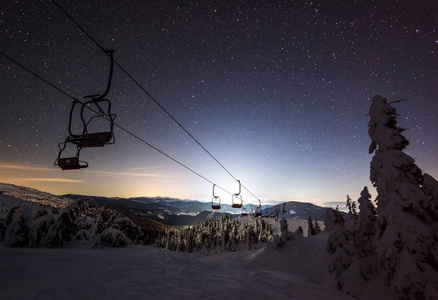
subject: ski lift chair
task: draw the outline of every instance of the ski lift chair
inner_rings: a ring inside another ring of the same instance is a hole
[[[248,214],[247,209],[244,207],[242,207],[241,214],[243,216],[247,216]]]
[[[241,195],[237,194],[234,194],[232,197],[232,208],[242,208],[242,203],[243,201]]]
[[[96,98],[83,103],[81,108],[80,115],[82,122],[82,134],[73,134],[72,123],[73,113],[77,104],[81,102],[77,101],[74,101],[70,112],[69,129],[69,133],[68,142],[72,143],[76,145],[81,148],[90,147],[102,147],[108,144],[114,144],[114,138],[113,131],[115,115],[111,113],[111,104],[109,100],[105,99],[98,99]],[[94,121],[99,118],[100,119],[105,119],[109,121],[109,131],[96,132],[90,133],[89,131],[90,123],[95,123]],[[98,111],[98,115],[92,117],[86,120],[84,109],[87,107],[92,107],[93,104]],[[106,104],[106,112],[102,108],[102,104]],[[93,97],[96,95],[92,95],[89,97]]]
[[[221,204],[221,199],[217,196],[216,196],[214,192],[214,188],[216,185],[215,183],[213,186],[213,192],[212,205],[212,209],[214,210],[221,209],[220,202]]]
[[[241,185],[240,180],[237,180],[239,184],[239,192],[234,194],[232,197],[232,208],[242,208],[242,204],[243,202],[241,194],[240,196],[241,190]]]
[[[88,163],[85,161],[81,161],[79,160],[79,156],[81,148],[77,148],[77,152],[75,156],[69,157],[61,157],[62,153],[65,149],[67,144],[67,140],[58,144],[59,150],[58,158],[57,158],[54,164],[59,166],[62,170],[74,170],[88,167]]]
[[[218,196],[217,198],[213,198],[212,201],[212,209],[216,210],[221,209],[220,203],[220,199]],[[218,202],[215,202],[216,201]]]
[[[108,50],[106,52],[110,58],[111,62],[109,75],[106,90],[101,94],[94,94],[83,97],[92,99],[82,103],[80,111],[80,117],[82,121],[82,133],[78,134],[74,134],[72,128],[72,121],[75,108],[77,104],[82,102],[77,100],[73,101],[72,107],[70,111],[69,128],[69,135],[68,142],[72,143],[81,148],[88,147],[102,147],[107,144],[112,144],[115,142],[113,133],[114,121],[116,115],[111,113],[111,102],[105,98],[109,91],[110,90],[114,66],[113,50]],[[90,132],[90,123],[95,123],[95,119],[106,119],[109,123],[109,130],[101,132]],[[91,110],[97,114],[87,120],[84,110],[86,108]]]

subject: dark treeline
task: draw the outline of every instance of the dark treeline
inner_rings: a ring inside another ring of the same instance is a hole
[[[173,231],[169,232],[156,241],[155,246],[164,248],[175,251],[184,251],[188,252],[199,251],[203,249],[219,252],[226,251],[235,251],[237,244],[246,245],[246,249],[253,249],[258,242],[266,242],[272,237],[273,233],[271,226],[261,219],[255,219],[255,225],[249,225],[224,214],[222,217],[215,219],[209,219],[200,224],[186,228],[182,231]]]
[[[243,245],[248,249],[252,249],[259,242],[267,242],[273,233],[272,227],[261,219],[256,219],[252,226],[225,215],[219,218],[206,220],[202,223],[179,231],[167,225],[149,219],[132,216],[128,217],[116,211],[97,205],[92,201],[75,200],[61,210],[50,206],[21,206],[12,208],[0,224],[0,239],[6,246],[15,247],[31,247],[62,248],[66,242],[77,240],[90,241],[94,248],[109,247],[123,247],[131,244],[138,245],[149,245],[163,248],[174,251],[194,252],[202,249],[216,251],[234,251],[239,243]]]

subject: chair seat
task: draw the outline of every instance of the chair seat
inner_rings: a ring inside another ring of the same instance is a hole
[[[61,169],[62,167],[62,170],[69,170],[78,169],[82,166],[80,166],[78,157],[71,157],[67,158],[61,158],[58,160],[58,164]]]
[[[59,158],[57,162],[57,165],[63,170],[74,170],[88,167],[88,163],[87,163],[83,161],[81,162],[78,157],[70,157],[66,158]]]
[[[88,147],[103,147],[105,144],[110,142],[112,137],[112,133],[110,132],[98,132],[100,133],[95,133],[85,134],[80,136],[76,136],[68,140],[71,142],[75,144],[79,147],[81,148]]]

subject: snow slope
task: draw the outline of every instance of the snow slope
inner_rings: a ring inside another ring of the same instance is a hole
[[[12,184],[2,183],[0,181],[0,196],[7,197],[12,197],[11,201],[13,200],[12,198],[19,199],[21,200],[18,202],[11,202],[14,205],[19,205],[25,202],[32,202],[36,205],[43,205],[52,206],[58,208],[62,208],[66,206],[72,200],[61,196],[58,196],[27,187],[17,186]]]
[[[326,235],[322,234],[308,238],[299,238],[276,250],[266,248],[250,251],[241,251],[210,256],[177,252],[145,246],[135,246],[127,248],[90,250],[89,245],[73,244],[67,249],[19,249],[0,246],[0,281],[3,286],[1,293],[3,299],[341,299],[352,299],[346,295],[335,290],[333,278],[327,271],[327,254],[321,253],[321,245],[325,244]]]
[[[133,246],[126,248],[93,250],[90,242],[79,241],[71,242],[63,249],[7,248],[0,243],[0,269],[1,299],[229,299],[351,299],[333,288],[334,280],[327,270],[328,255],[324,250],[327,234],[322,234],[309,238],[299,237],[274,251],[267,245],[256,245],[263,248],[256,250],[243,250],[218,254],[172,252],[164,249],[144,246]],[[0,198],[2,205],[2,219],[8,210],[15,206],[27,206],[52,205],[62,207],[69,203],[68,199],[21,187],[2,184]],[[294,232],[299,225],[307,232],[307,220],[288,220],[289,230]],[[278,233],[279,225],[273,218],[264,218],[266,222],[272,224],[274,231]],[[255,223],[255,218],[239,217],[240,221],[251,224]]]

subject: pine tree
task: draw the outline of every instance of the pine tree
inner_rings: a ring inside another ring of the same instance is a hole
[[[403,152],[409,141],[402,135],[403,129],[397,126],[396,109],[383,97],[378,95],[373,98],[369,113],[370,119],[368,132],[371,139],[369,153],[375,153],[371,163],[370,179],[377,190],[378,195],[376,199],[377,203],[378,222],[376,238],[377,246],[377,262],[386,277],[386,284],[395,288],[400,298],[425,299],[436,297],[438,293],[438,254],[436,242],[438,239],[437,232],[431,228],[436,222],[433,203],[422,187],[424,178],[413,158]]]
[[[95,220],[89,231],[90,233],[90,237],[93,237],[97,235],[102,233],[105,229],[106,228],[105,223],[104,213],[105,207],[101,207],[96,213]]]
[[[78,229],[77,225],[75,223],[76,218],[77,220],[77,215],[75,209],[70,206],[69,206],[62,208],[58,217],[58,219],[59,223],[62,230],[62,236],[63,240],[68,241],[72,240]]]
[[[354,201],[352,201],[349,195],[347,195],[346,206],[348,210],[348,217],[346,222],[345,227],[348,231],[355,231],[357,226],[357,218],[356,205]]]
[[[55,220],[53,216],[54,215],[48,214],[48,212],[44,209],[40,209],[35,211],[33,215],[35,227],[35,243],[36,245],[40,245],[43,239],[44,239],[48,232],[51,226],[54,224]]]
[[[102,245],[104,246],[111,247],[124,247],[132,243],[132,242],[124,233],[117,229],[111,227],[106,229],[101,233],[100,238],[100,243],[97,243],[94,247]]]
[[[340,212],[331,208],[328,208],[326,214],[326,218],[324,222],[326,231],[330,231],[326,246],[326,251],[331,255],[329,267],[329,272],[333,274],[337,280],[337,288],[339,289],[343,288],[338,279],[341,275],[351,264],[354,260],[352,253],[351,245],[349,242],[349,238],[344,226],[345,222]]]
[[[373,253],[375,249],[373,242],[374,237],[376,233],[377,223],[377,215],[375,207],[371,201],[371,195],[370,195],[367,187],[365,186],[361,193],[361,196],[358,200],[359,205],[358,224],[355,234],[355,243],[357,248],[362,250],[365,255]]]
[[[351,210],[353,218],[357,219],[358,218],[357,213],[356,207],[357,208],[355,201],[352,201],[351,208]]]
[[[315,220],[314,223],[315,234],[319,234],[321,231],[320,225],[319,224],[317,220]]]
[[[313,223],[313,219],[312,221],[311,216],[309,216],[308,219],[308,236],[312,236],[317,234],[316,233]]]
[[[112,222],[112,227],[119,230],[125,234],[127,238],[134,242],[140,239],[143,234],[141,230],[130,218],[126,217],[116,217]]]
[[[11,247],[35,247],[35,242],[34,235],[35,229],[33,217],[33,212],[31,208],[27,206],[23,206],[16,209],[13,213],[11,217],[7,228],[5,232],[4,241],[4,245]]]
[[[350,216],[349,224],[350,228],[346,234],[349,240],[350,259],[353,258],[351,265],[344,271],[342,273],[338,280],[338,283],[345,292],[358,296],[358,292],[357,285],[362,285],[371,278],[372,274],[376,273],[375,267],[375,255],[374,257],[375,248],[373,242],[376,230],[376,216],[374,207],[370,199],[371,197],[366,187],[361,191],[361,196],[358,200],[360,207],[359,213],[355,218]]]
[[[350,215],[352,215],[352,212],[351,199],[349,195],[347,195],[346,206]]]
[[[55,219],[54,222],[48,230],[41,242],[41,245],[48,248],[62,248],[63,244],[62,233],[62,229],[58,219]]]

